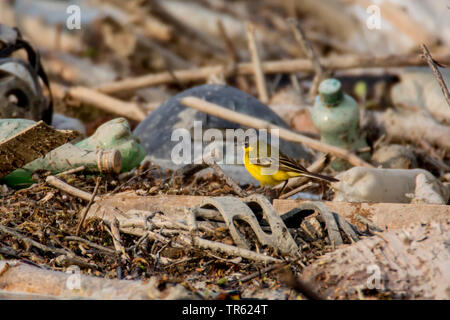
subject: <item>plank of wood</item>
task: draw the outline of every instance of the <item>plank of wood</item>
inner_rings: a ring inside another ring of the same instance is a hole
[[[153,212],[160,210],[164,212],[167,216],[174,218],[183,218],[185,208],[189,208],[198,204],[209,197],[201,196],[171,195],[146,196],[146,197],[138,195],[131,191],[121,193],[111,196],[105,196],[92,205],[87,216],[94,215],[99,210],[103,210],[106,219],[109,214],[112,217],[116,214],[109,209],[112,208],[124,213],[130,210],[143,210]]]
[[[36,159],[43,156],[50,151],[74,139],[80,135],[80,132],[69,130],[57,130],[49,126],[42,121],[40,121],[35,124],[8,138],[0,142],[0,178]]]
[[[336,213],[346,218],[352,223],[358,226],[363,227],[359,221],[355,217],[356,213],[366,218],[374,224],[382,229],[398,229],[413,223],[429,222],[444,219],[450,217],[450,206],[442,205],[416,204],[390,203],[360,203],[323,201],[323,203],[329,207],[331,211]],[[305,200],[280,200],[276,199],[273,204],[276,211],[281,215],[295,208]]]
[[[362,203],[336,202],[324,201],[323,203],[329,207],[331,211],[337,213],[347,219],[352,223],[362,228],[366,228],[354,216],[358,214],[366,218],[381,229],[398,229],[413,223],[418,223],[444,219],[450,217],[450,206],[440,205],[416,204],[386,203]],[[172,195],[163,195],[143,197],[138,195],[133,192],[125,192],[111,196],[107,196],[98,201],[91,207],[90,212],[103,211],[105,215],[115,215],[109,208],[115,208],[124,213],[131,209],[144,210],[152,212],[162,210],[165,214],[174,218],[180,218],[184,217],[184,210],[198,204],[209,197],[202,196]],[[276,211],[281,215],[297,207],[303,200],[285,200],[275,199],[273,205]]]

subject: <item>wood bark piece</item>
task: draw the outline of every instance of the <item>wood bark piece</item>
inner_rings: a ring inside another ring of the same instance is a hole
[[[113,280],[88,276],[81,274],[74,274],[42,269],[13,260],[2,260],[0,263],[0,271],[8,264],[9,268],[0,277],[0,292],[5,292],[19,294],[36,294],[49,296],[53,298],[68,299],[72,298],[105,299],[140,299],[196,299],[197,297],[182,286],[177,284],[168,284],[165,290],[162,291],[158,289],[158,280],[154,277],[144,281]],[[80,289],[77,289],[77,279],[79,279]]]
[[[450,235],[450,221],[448,217],[446,219],[425,224],[416,224],[404,229],[385,232],[327,254],[303,270],[301,278],[311,284],[313,289],[321,295],[331,299],[352,299],[363,296],[366,289],[371,289],[371,294],[378,293],[385,297],[397,299],[448,299],[450,290],[450,252],[447,247]]]
[[[228,109],[221,106],[192,96],[181,99],[181,103],[189,107],[214,116],[252,128],[261,129],[267,129],[272,134],[278,135],[281,138],[290,141],[301,143],[315,150],[322,152],[329,153],[346,160],[355,166],[374,167],[347,150],[333,146],[305,136],[288,129],[276,125],[264,120],[255,118],[251,116]]]
[[[79,132],[68,130],[56,130],[46,124],[42,121],[39,122],[1,142],[0,143],[0,178],[15,170],[38,158],[45,156],[46,153],[80,136]]]
[[[336,202],[324,201],[323,203],[332,211],[347,219],[352,223],[364,229],[365,225],[361,223],[354,215],[360,215],[367,219],[382,230],[389,229],[398,229],[413,223],[427,222],[445,218],[450,216],[450,206],[440,205],[416,204],[384,203],[364,203]],[[281,215],[299,206],[305,200],[281,200],[275,199],[273,204],[276,211]]]
[[[178,81],[184,83],[194,81],[204,81],[210,77],[210,75],[224,73],[228,68],[224,65],[214,65],[195,69],[177,70],[173,71],[173,75],[169,72],[155,73],[137,77],[129,78],[109,83],[99,85],[96,89],[103,93],[110,94],[131,91],[146,87],[169,83],[174,83]],[[414,55],[363,56],[358,56],[350,55],[328,58],[324,58],[319,60],[322,66],[327,70],[337,70],[359,68],[400,67],[409,66],[423,66],[427,64],[418,55]],[[261,62],[262,68],[265,74],[307,72],[314,72],[314,64],[308,59],[293,59],[291,60],[282,60]],[[254,71],[252,63],[239,63],[236,67],[236,75],[251,75]],[[450,64],[450,54],[444,55],[435,55],[434,59],[444,64]]]

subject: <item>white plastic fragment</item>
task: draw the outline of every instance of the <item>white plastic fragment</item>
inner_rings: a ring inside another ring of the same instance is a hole
[[[387,169],[359,167],[354,167],[339,174],[336,178],[341,181],[332,184],[336,192],[333,201],[366,202],[405,203],[409,203],[411,199],[406,194],[415,193],[416,187],[416,178],[419,174],[423,174],[427,180],[439,187],[435,187],[444,200],[449,199],[443,194],[444,187],[432,174],[425,170],[421,169]]]
[[[437,204],[441,204],[445,205],[449,198],[449,192],[448,188],[444,187],[439,183],[435,180],[431,180],[423,174],[419,174],[416,177],[415,195],[411,202],[418,203]]]

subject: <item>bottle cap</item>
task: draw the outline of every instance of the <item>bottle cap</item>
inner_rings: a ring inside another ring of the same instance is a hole
[[[116,149],[106,149],[104,150],[99,150],[97,153],[97,166],[100,173],[114,173],[119,174],[122,169],[122,157],[120,151]]]
[[[343,93],[340,81],[336,79],[332,78],[331,79],[327,79],[321,82],[318,89],[321,101],[327,106],[331,107],[338,105],[342,101],[343,97]]]

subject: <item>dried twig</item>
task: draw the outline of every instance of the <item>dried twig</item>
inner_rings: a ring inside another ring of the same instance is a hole
[[[314,66],[315,74],[309,93],[310,100],[313,101],[316,94],[317,94],[317,90],[320,82],[324,76],[325,71],[320,62],[319,59],[310,42],[306,37],[301,27],[299,22],[294,18],[289,18],[288,22],[297,42],[302,46],[303,50]]]
[[[81,217],[76,229],[75,234],[77,236],[78,236],[80,229],[84,221],[91,206],[95,201],[96,195],[97,195],[101,179],[101,177],[97,177],[96,185],[94,189],[93,193],[89,201],[87,206],[85,207],[83,212],[82,213]]]
[[[125,260],[130,260],[130,258],[127,254],[121,240],[120,233],[120,223],[118,219],[114,217],[114,220],[109,224],[110,230],[107,229],[111,236],[113,241],[113,243],[117,253],[120,253],[122,258]]]
[[[238,51],[236,49],[233,43],[233,42],[228,35],[224,26],[221,20],[218,20],[217,23],[218,30],[224,42],[229,55],[231,59],[234,63],[237,63],[239,59]]]
[[[112,191],[108,194],[109,196],[113,195],[119,191],[121,190],[121,188],[128,184],[139,177],[144,175],[148,173],[149,172],[155,168],[152,167],[145,170],[140,173],[136,174],[130,178],[129,179],[118,186]]]
[[[250,52],[254,73],[259,98],[263,103],[267,103],[269,99],[267,91],[267,88],[264,75],[261,64],[261,60],[258,52],[257,45],[255,37],[255,29],[253,25],[249,23],[246,23],[247,39],[249,52]]]
[[[313,184],[310,180],[308,183],[307,179],[306,177],[304,181],[305,183],[286,193],[279,196],[279,199],[286,199],[293,195],[294,195],[308,188],[312,187]],[[315,185],[317,185],[316,183]]]
[[[282,261],[278,259],[258,253],[246,249],[208,240],[196,236],[191,239],[190,237],[184,235],[180,235],[181,240],[185,243],[202,248],[209,249],[213,250],[217,252],[221,252],[230,255],[236,256],[240,256],[247,259],[266,263],[275,262],[281,263]]]
[[[85,169],[85,166],[78,166],[80,167],[73,168],[57,174],[54,176],[62,176],[71,174],[76,173],[82,171],[86,170]]]
[[[373,166],[359,158],[359,157],[345,149],[339,148],[305,136],[288,129],[275,125],[267,121],[260,119],[241,113],[233,111],[213,103],[191,96],[182,99],[181,103],[187,106],[211,115],[253,128],[269,130],[271,134],[277,135],[281,138],[289,141],[293,141],[304,144],[309,147],[318,151],[332,154],[349,162],[353,165],[358,166],[373,167]]]
[[[75,241],[82,242],[93,248],[94,248],[103,252],[111,255],[115,255],[115,251],[109,248],[99,245],[88,240],[80,237],[74,236],[66,236],[64,239],[64,240],[69,241]]]
[[[450,107],[450,96],[449,91],[445,82],[438,68],[438,66],[439,66],[443,67],[437,62],[433,59],[428,49],[425,44],[421,44],[422,53],[422,57],[428,64],[432,70],[439,84],[449,107]]]
[[[91,105],[109,112],[126,117],[133,120],[142,121],[147,115],[137,103],[124,101],[107,95],[96,90],[80,86],[68,88],[52,83],[52,89],[56,96],[62,96],[60,97],[68,96],[72,98]]]
[[[82,199],[88,201],[90,201],[93,195],[89,193],[76,188],[62,181],[54,176],[48,176],[46,179],[46,183],[47,183],[71,195]],[[97,201],[101,198],[95,196],[94,200]]]
[[[263,275],[272,271],[278,270],[286,266],[287,265],[291,264],[291,262],[285,262],[281,264],[274,264],[272,265],[257,271],[253,273],[238,279],[236,279],[230,282],[229,285],[231,285],[235,283],[240,283],[240,284],[251,280],[255,278],[260,277]]]

